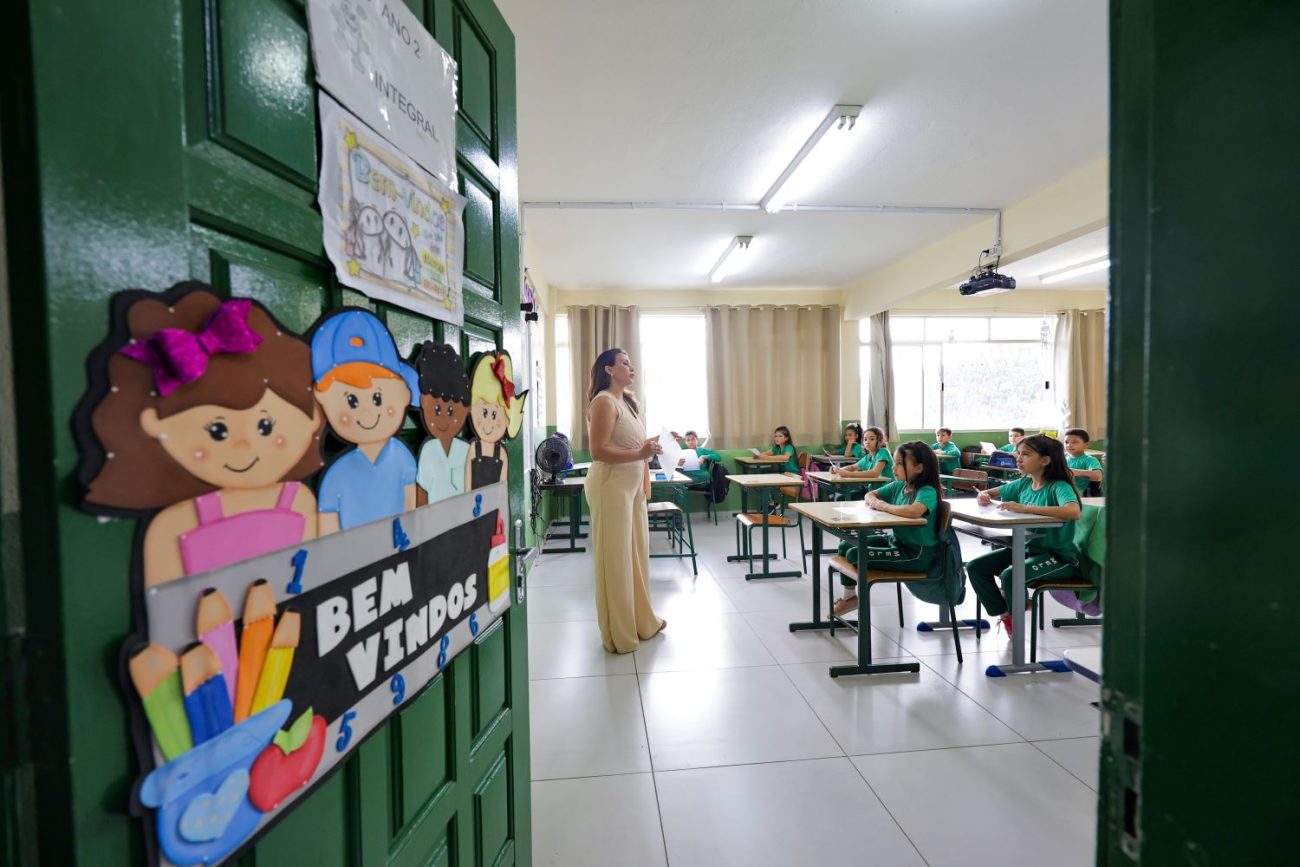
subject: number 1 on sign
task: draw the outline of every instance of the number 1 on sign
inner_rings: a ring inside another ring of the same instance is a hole
[[[301,580],[308,554],[307,549],[300,549],[291,557],[291,562],[294,568],[293,578],[287,587],[287,593],[296,594],[303,592]]]

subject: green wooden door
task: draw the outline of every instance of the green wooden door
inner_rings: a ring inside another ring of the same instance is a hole
[[[1294,208],[1300,193],[1295,147],[1300,121],[1294,86],[1300,78],[1300,5],[1294,3],[1112,0],[1111,318],[1103,707],[1098,863],[1110,865],[1274,865],[1298,861],[1292,834],[1300,759],[1300,648],[1293,619],[1300,602],[1295,560],[1297,461],[1289,454],[1300,419]],[[1222,479],[1189,472],[1185,458],[1215,440],[1225,445]]]
[[[458,344],[462,352],[520,347],[514,39],[491,0],[431,0],[407,3],[460,65],[458,159],[466,222],[465,325],[459,329],[368,300],[336,284],[322,249],[320,216],[315,206],[318,152],[315,89],[304,4],[293,0],[191,0],[130,4],[77,0],[56,4],[32,1],[8,31],[4,115],[6,224],[13,306],[15,403],[27,402],[18,426],[21,552],[5,555],[5,588],[20,591],[27,633],[23,691],[29,722],[11,778],[36,782],[5,794],[7,817],[35,808],[39,820],[15,846],[37,846],[43,864],[140,864],[143,833],[125,809],[136,770],[126,733],[126,710],[115,680],[117,645],[130,626],[127,579],[135,522],[99,522],[76,510],[76,452],[67,422],[85,382],[82,359],[106,329],[108,295],[126,287],[162,289],[186,277],[209,281],[225,294],[258,298],[291,327],[303,329],[323,311],[344,303],[367,305],[386,321],[405,355],[428,338]],[[521,605],[454,662],[428,690],[356,751],[343,768],[244,857],[245,864],[380,865],[530,863],[525,617]],[[525,514],[520,470],[509,486],[513,517]],[[513,444],[510,466],[523,468],[521,447]]]

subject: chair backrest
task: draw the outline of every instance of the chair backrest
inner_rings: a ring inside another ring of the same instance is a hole
[[[985,471],[966,469],[957,469],[952,475],[965,478],[987,482],[990,474]],[[983,486],[959,482],[953,482],[953,489],[967,491],[979,491]]]
[[[936,535],[945,535],[951,526],[952,518],[952,511],[950,503],[947,500],[941,499],[938,506],[936,525]]]
[[[799,452],[796,459],[796,463],[799,469],[802,470],[808,469],[811,464],[812,458],[811,454],[807,452]]]

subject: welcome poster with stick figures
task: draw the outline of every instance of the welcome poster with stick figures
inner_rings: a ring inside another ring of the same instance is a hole
[[[319,97],[322,131],[322,158],[318,199],[323,219],[325,249],[341,282],[368,295],[458,325],[463,323],[462,277],[464,253],[463,213],[466,201],[322,92]]]

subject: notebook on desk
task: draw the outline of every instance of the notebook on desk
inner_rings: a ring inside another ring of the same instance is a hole
[[[761,453],[759,449],[755,448],[751,448],[750,451],[752,456],[756,458],[760,457]]]

